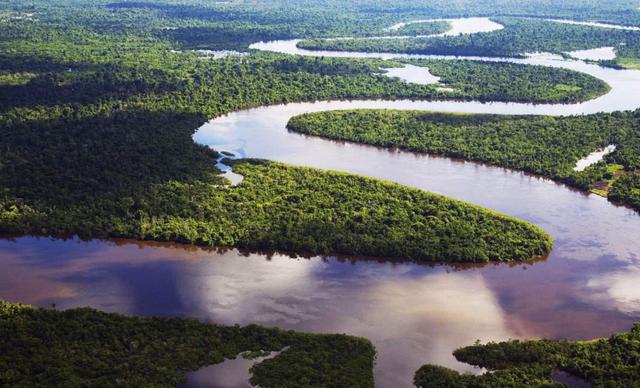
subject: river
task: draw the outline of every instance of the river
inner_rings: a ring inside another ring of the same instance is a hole
[[[532,222],[552,234],[556,246],[547,259],[528,264],[473,266],[434,266],[361,258],[318,257],[294,258],[278,253],[263,254],[223,251],[178,245],[124,241],[82,241],[28,237],[0,240],[0,297],[10,300],[60,308],[89,305],[102,310],[147,315],[173,315],[194,317],[221,323],[260,324],[313,332],[336,332],[369,337],[377,347],[376,384],[382,387],[410,386],[413,373],[423,363],[434,363],[473,373],[474,369],[455,360],[450,352],[477,339],[484,341],[539,337],[589,339],[628,329],[640,316],[640,216],[629,209],[613,205],[603,198],[579,192],[548,180],[515,171],[451,159],[324,140],[288,132],[284,127],[291,116],[312,111],[359,108],[423,109],[456,112],[527,114],[575,114],[638,108],[640,104],[640,71],[609,69],[539,53],[524,59],[495,59],[568,68],[589,73],[610,83],[612,92],[586,103],[569,105],[430,101],[365,101],[304,103],[264,107],[231,113],[205,124],[194,136],[195,141],[245,157],[258,157],[293,164],[350,172],[393,181],[467,201]],[[306,55],[292,41],[260,43],[257,47]]]

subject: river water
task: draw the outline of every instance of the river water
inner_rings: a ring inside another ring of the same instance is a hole
[[[589,339],[628,329],[640,316],[640,216],[627,208],[615,206],[601,197],[585,194],[545,179],[510,170],[439,157],[386,150],[289,133],[284,127],[291,116],[312,111],[354,108],[427,109],[454,112],[530,114],[572,114],[637,108],[640,104],[640,72],[606,69],[576,61],[564,61],[553,55],[539,54],[515,62],[572,68],[606,80],[612,87],[610,94],[578,105],[546,105],[437,101],[366,101],[309,103],[272,106],[231,113],[205,124],[194,136],[195,141],[245,157],[258,157],[295,164],[350,172],[393,181],[467,201],[535,223],[554,236],[555,246],[548,258],[532,263],[512,265],[462,266],[431,266],[380,259],[324,257],[296,258],[276,253],[264,254],[214,250],[181,245],[119,241],[82,241],[27,237],[0,240],[0,298],[62,309],[89,305],[99,309],[133,314],[189,316],[226,324],[256,323],[313,332],[339,332],[371,338],[378,350],[375,376],[378,387],[410,386],[413,373],[423,363],[435,363],[468,372],[474,369],[455,360],[450,352],[479,339],[483,341],[541,337]],[[287,47],[300,53],[291,42],[262,43],[261,47]]]

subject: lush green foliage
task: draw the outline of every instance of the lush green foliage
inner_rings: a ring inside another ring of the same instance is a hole
[[[0,22],[19,21],[84,25],[97,32],[140,33],[173,39],[184,47],[228,48],[243,49],[251,42],[268,39],[303,37],[380,35],[386,27],[399,21],[429,18],[456,17],[474,15],[494,15],[498,9],[501,15],[524,15],[608,21],[626,24],[638,24],[640,13],[634,0],[618,0],[604,3],[593,0],[572,1],[570,5],[561,0],[527,1],[503,0],[458,1],[454,3],[444,0],[413,0],[400,2],[385,0],[355,0],[347,2],[335,0],[299,0],[295,2],[284,0],[214,2],[203,0],[150,0],[128,1],[100,0],[69,0],[62,2],[53,2],[46,0],[5,0],[0,6]]]
[[[504,29],[486,33],[441,37],[406,39],[388,39],[372,40],[364,39],[342,40],[302,40],[298,45],[304,48],[345,51],[386,52],[396,52],[420,54],[495,56],[499,57],[520,56],[525,53],[540,52],[550,52],[559,53],[576,50],[612,46],[616,48],[620,56],[627,58],[638,58],[640,47],[640,32],[600,28],[581,25],[573,25],[553,22],[540,19],[495,17],[491,18],[504,25]]]
[[[444,368],[426,364],[416,372],[414,380],[415,385],[422,388],[433,387],[508,387],[535,386],[557,386],[551,378],[553,371],[560,370],[592,383],[596,387],[636,387],[640,379],[640,324],[636,324],[629,333],[616,334],[607,339],[602,339],[586,342],[540,340],[524,341],[512,341],[482,345],[478,344],[454,351],[454,355],[458,360],[475,366],[487,368],[491,372],[478,376],[466,375]]]
[[[586,74],[564,69],[506,63],[458,60],[410,60],[406,62],[416,65],[427,67],[432,74],[440,77],[440,83],[451,90],[451,94],[482,101],[506,101],[562,103],[572,103],[592,99],[607,92],[611,89],[605,82]]]
[[[186,372],[234,358],[243,351],[278,350],[289,348],[271,360],[253,366],[251,382],[264,387],[345,387],[374,387],[372,370],[375,353],[373,345],[365,339],[341,335],[314,335],[257,326],[224,326],[200,322],[190,319],[150,317],[144,318],[105,313],[87,308],[58,311],[8,303],[0,300],[0,386],[146,386],[171,387],[183,382]],[[313,369],[305,368],[309,364],[313,364]]]
[[[396,34],[403,36],[412,36],[429,35],[440,34],[448,31],[451,27],[450,23],[445,21],[433,21],[429,22],[414,23],[407,24],[398,28],[384,31],[384,36]]]
[[[58,234],[78,233],[84,236],[117,236],[258,248],[274,248],[300,251],[399,256],[425,260],[454,260],[475,261],[523,259],[546,253],[551,245],[547,236],[534,228],[451,201],[357,178],[286,168],[273,164],[243,164],[248,180],[238,188],[225,189],[212,166],[216,154],[191,142],[190,133],[207,119],[237,109],[291,101],[344,98],[438,97],[536,100],[540,101],[585,98],[582,92],[552,95],[539,93],[551,82],[581,84],[581,90],[602,90],[602,85],[577,73],[544,75],[541,69],[493,64],[433,62],[433,66],[461,91],[447,94],[431,86],[407,84],[376,74],[381,66],[398,65],[381,61],[294,57],[270,53],[210,60],[191,53],[170,52],[171,43],[143,32],[122,34],[111,28],[101,33],[92,25],[103,16],[99,12],[87,21],[84,11],[73,11],[79,22],[63,24],[61,20],[7,23],[2,41],[1,69],[12,76],[1,86],[0,105],[2,211],[2,232]],[[506,94],[507,86],[531,70],[527,91]],[[321,187],[333,196],[305,195],[309,187]],[[391,198],[422,198],[416,204]],[[480,85],[499,83],[484,94]],[[464,65],[477,76],[465,79]],[[293,191],[285,194],[284,189],[293,184]],[[338,202],[348,192],[351,199]],[[136,31],[133,22],[125,31]],[[264,175],[261,182],[249,178]],[[435,210],[441,219],[430,218]],[[485,219],[493,221],[476,228]]]
[[[633,174],[628,174],[616,180],[609,191],[609,197],[611,200],[626,204],[640,211],[640,170]]]
[[[408,1],[364,0],[238,1],[225,5],[203,0],[126,1],[90,0],[5,0],[0,9],[0,232],[57,234],[79,233],[85,236],[119,236],[254,248],[273,248],[322,253],[335,252],[453,261],[523,260],[549,251],[551,239],[534,226],[453,200],[371,179],[257,161],[235,161],[235,170],[246,177],[242,185],[230,188],[213,167],[217,153],[192,143],[190,134],[207,119],[238,109],[292,101],[346,98],[464,98],[545,102],[583,100],[606,91],[606,85],[590,77],[566,71],[498,64],[425,62],[457,91],[444,93],[433,86],[409,85],[376,74],[380,67],[398,65],[383,61],[293,57],[262,53],[211,60],[193,52],[174,52],[183,48],[244,49],[254,41],[280,38],[381,35],[390,24],[410,18],[475,15],[493,12],[496,1]],[[291,349],[254,367],[252,382],[264,386],[372,386],[373,347],[365,340],[344,336],[308,335],[258,327],[227,327],[169,318],[133,318],[83,309],[61,312],[0,303],[0,385],[171,385],[181,382],[185,371],[232,357],[244,350]],[[580,0],[568,5],[561,0],[530,1],[500,0],[498,6],[503,14],[574,17],[637,23],[637,6],[629,1],[603,2]],[[539,32],[513,21],[521,36],[500,49],[514,53],[533,47],[527,33],[545,34],[552,49],[583,48],[585,38],[600,43],[620,38],[629,44],[618,49],[631,62],[636,56],[632,34],[600,34],[562,29]],[[441,45],[498,53],[498,42],[487,33],[487,42],[458,42],[442,38]],[[638,163],[631,129],[616,157],[628,167]],[[408,26],[393,33],[423,34],[440,31],[442,23]],[[619,195],[633,198],[638,183],[628,176],[616,182]],[[458,375],[445,371],[443,379],[456,379]],[[564,33],[567,43],[557,43]]]
[[[302,99],[370,96],[419,95],[432,89],[418,85],[406,85],[383,76],[371,76],[381,62],[289,57],[269,54],[204,61],[192,55],[168,54],[159,50],[139,51],[127,42],[130,52],[120,56],[121,45],[107,46],[104,56],[93,58],[91,44],[84,54],[96,62],[74,71],[50,72],[24,85],[8,85],[10,98],[3,99],[5,112],[0,125],[2,136],[0,179],[3,188],[1,228],[3,232],[57,234],[78,233],[84,236],[116,236],[259,248],[274,248],[314,252],[402,256],[428,260],[456,260],[475,261],[524,259],[545,253],[551,247],[546,235],[535,229],[498,218],[493,225],[478,230],[478,248],[467,245],[425,248],[426,242],[406,242],[429,225],[414,228],[405,203],[386,199],[388,193],[369,190],[369,183],[352,177],[348,185],[338,185],[330,174],[317,182],[332,185],[336,196],[348,186],[349,192],[361,190],[363,196],[350,202],[326,202],[325,198],[310,196],[298,205],[264,180],[250,190],[248,184],[236,189],[222,190],[213,165],[214,153],[193,144],[190,135],[206,118],[244,107]],[[381,206],[400,220],[361,217],[356,214],[366,210],[359,201],[370,197],[388,205]],[[311,172],[295,177],[294,170],[274,169],[272,178],[308,184],[315,179]],[[452,241],[437,235],[445,230],[431,229],[432,243],[449,243],[462,238],[474,225],[458,229],[451,224]],[[468,215],[461,214],[454,222],[461,224],[486,215],[474,207]],[[278,199],[277,206],[265,207],[253,197],[260,192],[266,203]],[[494,245],[481,236],[504,230]],[[12,55],[23,49],[30,59],[39,54],[18,44]],[[57,59],[67,49],[52,47],[48,54]],[[24,62],[6,60],[18,69],[26,66]],[[445,210],[443,222],[448,223],[453,214]],[[505,245],[521,242],[523,246],[510,248]],[[33,69],[40,62],[26,62]],[[390,234],[384,242],[378,236]],[[328,222],[342,225],[338,230]],[[300,192],[287,193],[297,198]],[[112,59],[116,64],[102,64]],[[57,64],[53,58],[47,65]]]
[[[483,162],[530,172],[566,182],[587,190],[597,181],[605,178],[609,172],[605,163],[600,163],[580,172],[573,171],[577,161],[596,150],[611,144],[617,145],[616,151],[605,158],[607,162],[622,165],[631,176],[615,184],[616,189],[612,198],[637,207],[638,189],[640,185],[632,172],[640,167],[640,111],[563,117],[539,116],[477,115],[453,114],[411,111],[375,110],[354,110],[313,113],[292,118],[287,127],[298,132],[335,139],[370,144],[383,147],[393,147]]]
[[[5,232],[61,234],[79,232],[87,236],[133,237],[141,239],[166,240],[220,246],[230,245],[255,249],[281,249],[300,252],[356,254],[408,258],[430,261],[469,261],[474,262],[523,260],[545,254],[551,247],[550,237],[534,226],[446,198],[392,184],[346,174],[324,172],[311,169],[287,167],[276,163],[243,161],[234,163],[234,170],[245,177],[243,183],[235,188],[224,185],[212,172],[202,172],[199,179],[173,180],[139,187],[131,196],[116,196],[113,191],[102,194],[89,192],[86,199],[56,203],[36,202],[32,205],[5,199],[0,216],[0,224]],[[200,165],[200,160],[195,160],[193,167]]]

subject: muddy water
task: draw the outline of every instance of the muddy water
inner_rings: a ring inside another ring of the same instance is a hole
[[[102,310],[147,315],[173,315],[194,317],[222,323],[256,323],[306,331],[347,333],[371,338],[379,352],[375,371],[376,383],[383,387],[409,386],[414,371],[424,363],[435,363],[471,372],[472,368],[455,362],[450,351],[479,339],[483,341],[539,337],[588,339],[627,329],[640,318],[640,216],[625,208],[617,207],[596,196],[580,193],[549,181],[514,171],[453,160],[329,141],[288,133],[284,125],[293,114],[331,109],[364,108],[431,109],[466,112],[569,114],[637,108],[640,88],[639,72],[603,69],[577,61],[569,62],[547,55],[536,55],[521,62],[574,68],[607,80],[613,92],[593,101],[569,106],[463,102],[356,101],[276,106],[236,112],[204,125],[193,138],[198,142],[245,157],[260,157],[294,164],[346,171],[390,180],[461,199],[533,222],[551,233],[557,243],[548,259],[529,264],[476,267],[431,266],[358,258],[315,257],[293,258],[279,254],[246,254],[233,250],[226,252],[174,245],[111,241],[52,240],[29,237],[0,241],[0,296],[5,299],[59,308],[89,305]]]

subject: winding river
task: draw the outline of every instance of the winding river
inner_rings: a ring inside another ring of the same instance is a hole
[[[591,101],[572,105],[544,105],[440,101],[337,101],[270,106],[235,112],[208,122],[194,136],[195,141],[245,157],[258,157],[298,165],[345,171],[393,181],[467,201],[535,223],[555,237],[555,248],[547,259],[527,264],[475,266],[433,266],[360,258],[319,257],[293,258],[279,253],[253,254],[176,245],[127,241],[100,241],[58,240],[30,237],[0,240],[0,297],[11,300],[61,308],[90,305],[99,309],[126,313],[188,316],[224,323],[255,323],[316,332],[337,332],[369,337],[378,349],[375,377],[378,387],[410,386],[413,373],[423,363],[436,363],[467,372],[474,369],[455,361],[450,352],[477,339],[484,341],[539,337],[587,339],[629,329],[640,314],[640,214],[612,204],[603,198],[579,192],[548,180],[515,171],[451,159],[324,140],[288,132],[284,127],[291,116],[312,111],[359,108],[420,109],[459,112],[562,115],[633,109],[640,107],[640,71],[607,69],[546,54],[536,54],[524,59],[488,59],[568,68],[594,75],[611,84],[612,92]],[[255,44],[253,48],[295,54],[395,58],[399,55],[313,52],[297,49],[293,40]]]

